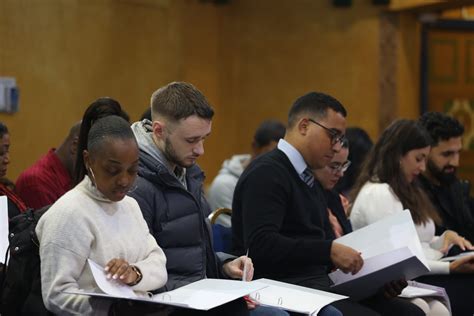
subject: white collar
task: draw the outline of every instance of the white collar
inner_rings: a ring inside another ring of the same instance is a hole
[[[300,152],[292,145],[285,140],[284,139],[280,139],[278,143],[277,148],[283,152],[288,158],[295,169],[298,175],[301,175],[308,166]]]

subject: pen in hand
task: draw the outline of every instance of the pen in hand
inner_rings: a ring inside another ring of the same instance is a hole
[[[248,268],[248,258],[249,250],[248,248],[244,259],[244,264],[242,277],[242,281],[247,281],[246,278],[247,278]]]

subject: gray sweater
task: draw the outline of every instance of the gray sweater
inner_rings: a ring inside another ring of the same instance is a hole
[[[116,203],[107,199],[94,187],[87,176],[84,180],[73,189],[60,198],[41,218],[36,229],[40,244],[42,295],[46,307],[55,314],[68,315],[106,315],[112,301],[62,293],[66,291],[82,289],[89,291],[99,291],[87,262],[88,257],[103,267],[113,258],[122,258],[138,267],[143,275],[143,279],[132,288],[137,291],[150,291],[161,287],[167,282],[166,258],[153,237],[149,234],[147,225],[136,201],[128,196]]]

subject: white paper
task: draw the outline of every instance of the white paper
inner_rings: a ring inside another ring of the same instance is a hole
[[[5,255],[9,245],[8,235],[9,233],[9,228],[8,207],[7,196],[0,196],[0,262],[4,264]]]
[[[339,270],[328,274],[334,284],[333,288],[336,292],[348,295],[356,299],[368,297],[373,294],[387,282],[403,278],[411,279],[427,273],[430,271],[419,240],[410,212],[405,210],[360,229],[335,240],[335,242],[348,246],[360,252],[364,260],[364,265],[356,275],[346,274]]]
[[[180,288],[164,293],[154,295],[152,299],[155,302],[174,305],[183,306],[190,308],[202,310],[208,310],[249,294],[258,290],[262,289],[265,285],[249,282],[245,282],[233,280],[211,279],[204,279]]]
[[[251,298],[263,305],[284,309],[288,311],[311,315],[312,314],[316,315],[323,307],[335,301],[348,298],[344,296],[336,294],[281,282],[267,279],[260,279],[252,282],[266,285],[266,287],[251,294]]]
[[[455,256],[444,257],[440,259],[440,261],[447,262],[454,261],[463,257],[470,256],[474,256],[474,251],[468,251],[459,254]]]
[[[410,285],[403,289],[403,290],[399,297],[408,298],[424,297],[437,295],[437,293],[435,290],[427,289],[411,286]]]
[[[129,286],[107,279],[103,268],[98,265],[91,260],[88,260],[95,280],[98,286],[105,294],[100,293],[86,292],[81,290],[77,291],[67,291],[66,293],[73,294],[113,298],[122,298],[134,300],[158,303],[169,305],[201,310],[208,310],[252,293],[265,287],[266,285],[257,283],[232,280],[210,279],[203,279],[172,291],[161,293],[154,295],[147,293],[134,292]]]

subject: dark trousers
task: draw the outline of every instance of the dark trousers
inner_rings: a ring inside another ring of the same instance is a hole
[[[174,316],[186,316],[195,315],[199,316],[203,315],[210,316],[219,316],[223,315],[236,316],[244,316],[249,315],[248,309],[244,299],[241,298],[217,307],[208,311],[201,311],[186,309],[179,309],[177,308],[169,315]]]
[[[452,274],[450,275],[430,275],[417,278],[416,281],[429,284],[436,286],[445,288],[450,300],[452,311],[452,315],[457,316],[470,316],[474,315],[474,275],[470,274]]]
[[[406,300],[395,298],[387,299],[381,295],[376,295],[358,302],[349,298],[344,300],[337,301],[331,304],[333,306],[340,310],[345,316],[362,316],[374,316],[378,315],[387,316],[397,316],[401,315],[406,316],[425,316],[424,312],[415,305]],[[330,283],[329,278],[326,276],[309,277],[289,278],[281,279],[281,281],[289,283],[325,291],[331,291],[329,285]]]

